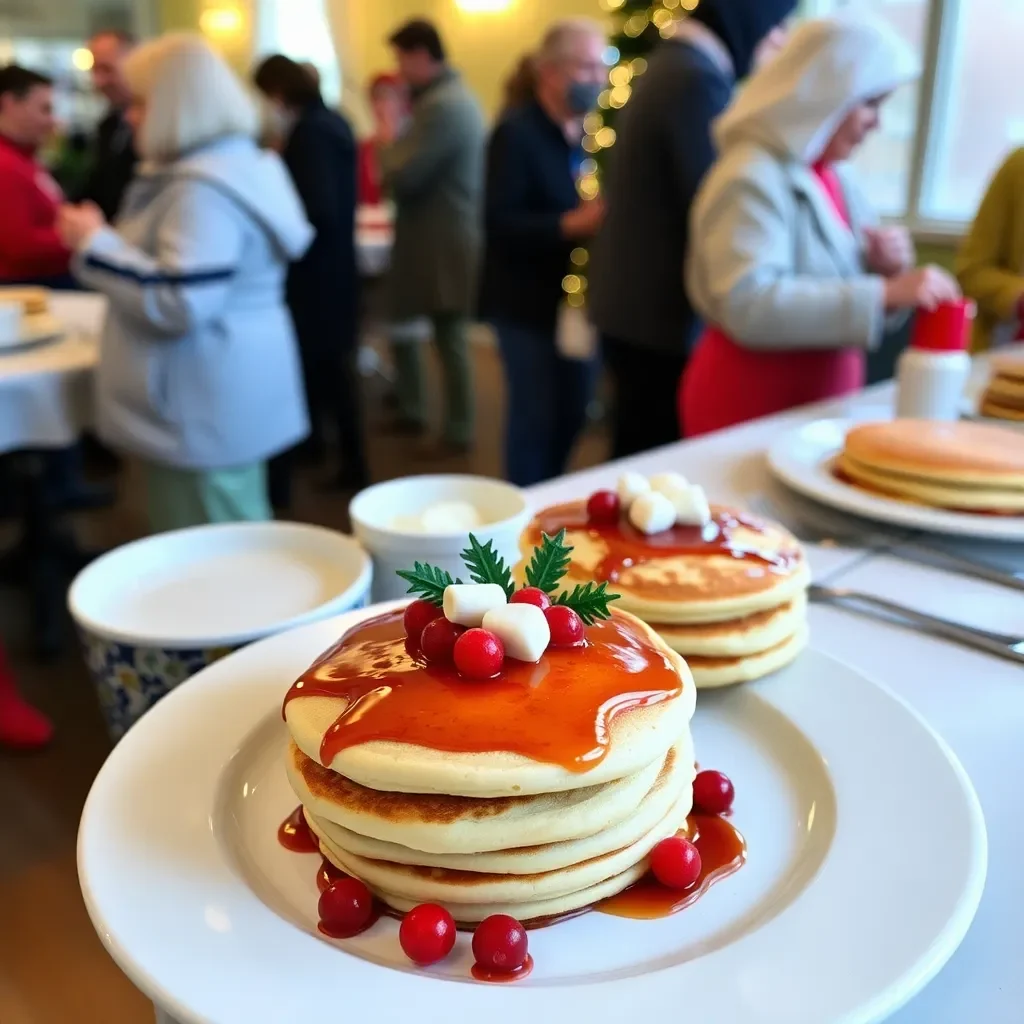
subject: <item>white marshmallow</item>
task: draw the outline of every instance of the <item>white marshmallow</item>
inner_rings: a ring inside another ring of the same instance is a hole
[[[540,659],[550,643],[550,628],[542,610],[534,605],[524,603],[507,605],[487,611],[483,619],[483,628],[495,633],[503,642],[507,656],[521,661],[535,663]]]
[[[640,495],[629,508],[629,520],[637,529],[648,535],[659,533],[672,527],[676,521],[676,510],[672,502],[662,494],[654,491]]]
[[[652,475],[649,480],[650,487],[653,491],[664,494],[671,499],[676,492],[689,486],[688,480],[681,474],[672,471]]]
[[[619,478],[617,489],[621,505],[627,510],[640,495],[650,492],[651,487],[647,478],[641,474],[634,472],[627,472]]]
[[[432,534],[469,532],[483,525],[482,517],[474,506],[464,501],[447,501],[433,504],[423,511],[420,517],[423,532]]]
[[[706,493],[702,487],[692,484],[679,499],[673,502],[676,514],[676,523],[680,525],[702,526],[708,523],[712,518]]]
[[[443,611],[448,621],[468,627],[480,627],[487,612],[506,605],[507,601],[504,590],[498,584],[453,584],[446,588],[443,597]]]

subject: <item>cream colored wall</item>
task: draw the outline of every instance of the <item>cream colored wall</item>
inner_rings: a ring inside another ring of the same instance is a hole
[[[452,64],[461,71],[491,117],[499,109],[504,82],[523,54],[534,47],[548,25],[560,18],[575,16],[604,17],[599,0],[512,0],[508,10],[495,13],[471,13],[460,10],[455,0],[326,0],[337,40],[341,48],[347,95],[346,105],[362,122],[364,112],[352,93],[361,93],[363,83],[372,75],[394,65],[386,39],[402,22],[413,17],[425,17],[435,22],[444,37]]]

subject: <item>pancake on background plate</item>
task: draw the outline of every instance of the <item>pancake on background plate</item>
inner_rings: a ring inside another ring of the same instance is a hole
[[[570,583],[608,582],[620,595],[616,606],[645,620],[672,649],[684,656],[698,688],[726,686],[758,679],[789,664],[807,646],[806,591],[810,579],[806,559],[798,540],[779,525],[732,509],[711,506],[704,523],[675,523],[650,534],[631,522],[626,487],[620,484],[619,513],[609,521],[595,522],[584,499],[539,511],[522,536],[521,547],[524,555],[540,542],[542,534],[553,536],[565,529],[565,543],[573,548],[567,576]],[[667,474],[679,489],[690,486],[676,474]],[[516,567],[517,577],[524,573],[525,562]]]
[[[30,286],[2,286],[0,290],[0,301],[16,303],[21,304],[25,316],[34,316],[44,314],[49,311],[49,291],[45,288]]]
[[[459,659],[428,658],[401,609],[358,624],[304,673],[285,697],[284,714],[291,740],[284,767],[323,856],[338,869],[360,879],[392,909],[402,912],[424,902],[441,903],[460,924],[472,925],[498,912],[529,922],[578,912],[630,886],[648,871],[650,853],[661,840],[686,830],[696,770],[690,727],[697,691],[686,662],[638,618],[607,606],[614,597],[603,592],[575,598],[586,633],[575,646],[558,647],[550,631],[531,647],[531,622],[548,631],[548,617],[534,604],[505,603],[514,586],[506,573],[500,586],[447,584],[431,626],[481,625],[472,617],[486,586],[492,606],[481,624],[502,638],[506,654],[496,674],[474,679]],[[442,588],[430,567],[415,566],[421,592],[439,602]]]
[[[990,362],[992,376],[980,402],[978,412],[985,417],[1016,422],[1024,422],[1024,351],[993,354]]]
[[[991,425],[966,422],[949,423],[907,419],[861,425],[850,430],[836,467],[840,475],[856,486],[916,504],[959,511],[1001,514],[1024,514],[1024,436],[1013,430]]]

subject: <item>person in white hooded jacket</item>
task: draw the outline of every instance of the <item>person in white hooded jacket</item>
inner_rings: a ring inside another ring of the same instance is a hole
[[[137,48],[123,68],[133,99],[126,115],[144,163],[125,200],[115,231],[91,203],[63,209],[60,224],[66,243],[76,251],[72,269],[83,283],[105,294],[109,301],[96,380],[98,432],[110,446],[141,458],[145,464],[151,528],[162,531],[206,522],[271,519],[265,472],[266,460],[300,442],[310,431],[298,348],[283,293],[287,265],[304,254],[314,236],[297,194],[278,155],[260,150],[254,140],[260,123],[255,105],[222,59],[199,36],[174,33]]]
[[[759,70],[714,127],[720,157],[702,186],[692,213],[690,255],[686,271],[689,295],[708,325],[680,385],[680,412],[682,432],[690,437],[800,405],[856,391],[864,384],[866,354],[915,307],[931,308],[960,296],[953,277],[936,267],[913,269],[916,255],[908,232],[900,227],[882,228],[846,162],[880,123],[880,109],[893,90],[916,79],[920,69],[912,53],[886,24],[862,15],[846,14],[801,24],[775,59]]]

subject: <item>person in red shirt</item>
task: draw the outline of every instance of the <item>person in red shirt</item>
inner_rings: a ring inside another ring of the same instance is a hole
[[[392,74],[379,74],[370,81],[368,92],[374,123],[374,133],[359,144],[358,155],[358,196],[360,205],[379,205],[384,199],[378,157],[378,150],[382,144],[387,144],[400,134],[402,126],[409,113],[409,101],[407,91],[401,79]]]
[[[35,156],[52,133],[54,126],[52,81],[44,76],[15,64],[0,69],[0,282],[58,284],[67,278],[70,254],[56,231],[57,214],[63,199],[61,189]]]

